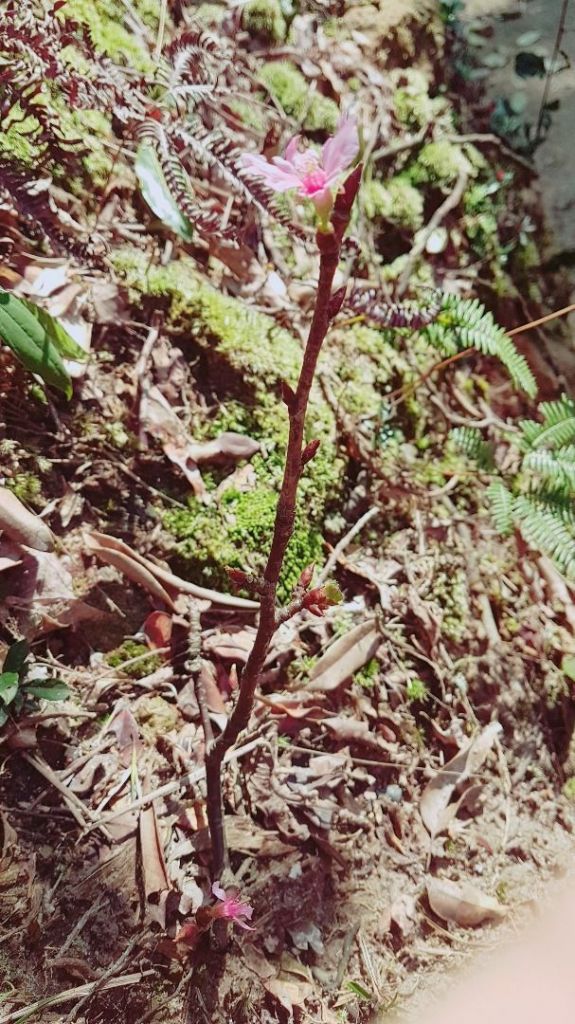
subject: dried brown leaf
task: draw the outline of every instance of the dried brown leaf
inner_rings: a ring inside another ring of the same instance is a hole
[[[425,826],[432,838],[443,831],[453,816],[448,807],[456,786],[477,772],[501,731],[501,725],[497,722],[492,722],[438,772],[425,788],[421,797],[419,807],[421,816]]]
[[[55,541],[52,532],[42,519],[28,510],[18,498],[7,487],[0,487],[0,529],[12,540],[35,550],[45,552],[53,552]]]
[[[501,920],[506,914],[506,909],[494,898],[489,896],[469,883],[458,884],[446,879],[429,878],[426,883],[427,894],[430,906],[434,913],[446,921],[452,922],[462,927],[474,927],[488,920]]]
[[[166,901],[170,888],[166,864],[164,859],[163,844],[153,803],[140,812],[139,825],[141,860],[147,916],[156,921],[164,928],[166,927]]]
[[[335,689],[365,665],[375,653],[379,645],[380,637],[374,618],[364,621],[336,640],[314,666],[310,675],[308,690],[325,692]]]
[[[184,580],[141,555],[121,540],[108,536],[97,531],[93,531],[85,536],[85,544],[95,556],[110,564],[114,564],[110,559],[110,553],[120,553],[137,566],[143,567],[155,580],[157,584],[176,594],[189,594],[197,598],[216,603],[224,606],[255,610],[259,608],[259,603],[249,600],[222,593],[198,586],[188,581]],[[170,595],[170,607],[173,607],[173,601]]]

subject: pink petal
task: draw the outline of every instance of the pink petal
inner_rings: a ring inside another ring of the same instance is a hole
[[[255,177],[261,178],[266,185],[275,191],[282,192],[299,186],[300,180],[289,164],[289,171],[268,161],[262,156],[250,154],[243,154],[240,158],[241,166]]]
[[[286,148],[284,156],[286,161],[292,163],[294,158],[298,151],[300,136],[296,135],[291,139]]]
[[[221,900],[225,900],[226,898],[225,890],[220,886],[219,881],[215,881],[212,885],[212,891],[213,895],[217,898]]]
[[[336,134],[327,141],[322,148],[322,166],[330,178],[335,177],[349,166],[355,158],[359,150],[359,142],[356,119],[352,117],[346,117],[341,120]]]

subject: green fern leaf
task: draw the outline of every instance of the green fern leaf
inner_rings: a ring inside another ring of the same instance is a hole
[[[530,397],[534,397],[537,390],[536,382],[526,360],[518,351],[513,341],[495,321],[492,316],[477,299],[469,300],[446,294],[443,303],[443,307],[436,321],[426,327],[425,334],[429,341],[442,352],[449,355],[469,347],[498,358],[508,370],[515,383]]]
[[[526,541],[551,557],[568,578],[575,579],[575,533],[562,520],[556,510],[550,507],[543,507],[528,496],[518,496],[513,502],[513,514]]]
[[[476,462],[479,468],[487,471],[492,470],[494,466],[494,454],[492,445],[484,440],[480,431],[476,428],[465,426],[455,428],[450,431],[450,437],[453,441],[458,449],[468,457]]]
[[[541,449],[536,449],[528,452],[523,459],[523,468],[532,471],[547,481],[549,485],[567,493],[575,492],[575,445],[561,448],[558,452]]]
[[[502,535],[506,535],[511,532],[513,525],[513,497],[511,493],[504,485],[501,480],[493,480],[487,489],[487,494],[491,508],[491,512],[496,528]]]
[[[575,441],[575,400],[563,396],[559,400],[541,403],[538,410],[544,418],[542,423],[532,420],[520,421],[519,426],[522,433],[523,447],[527,450],[546,447],[559,448],[566,446]]]

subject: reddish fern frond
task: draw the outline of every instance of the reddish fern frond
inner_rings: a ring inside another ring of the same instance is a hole
[[[234,142],[223,137],[220,131],[209,131],[201,122],[194,122],[188,131],[175,125],[174,133],[189,150],[200,165],[213,168],[222,180],[246,203],[257,208],[262,215],[270,217],[290,230],[292,234],[306,241],[309,236],[298,226],[293,224],[289,216],[276,207],[273,193],[260,181],[252,178],[240,164],[240,152]]]
[[[414,330],[419,330],[431,323],[436,319],[442,307],[441,295],[436,296],[425,306],[419,306],[415,303],[388,303],[378,290],[374,288],[362,289],[355,288],[351,293],[346,302],[346,309],[354,313],[363,315],[366,319],[381,327],[398,329],[407,328]]]
[[[136,133],[139,139],[154,146],[168,189],[182,212],[199,232],[206,235],[217,234],[221,237],[233,238],[234,233],[231,227],[222,228],[221,217],[214,213],[208,213],[200,208],[193,198],[192,185],[188,175],[179,157],[170,147],[168,136],[163,126],[157,120],[147,119],[138,126]]]

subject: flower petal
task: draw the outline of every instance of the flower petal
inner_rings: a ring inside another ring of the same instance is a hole
[[[359,142],[356,119],[352,117],[344,117],[340,122],[338,129],[335,135],[326,142],[322,148],[322,165],[328,176],[332,178],[343,171],[353,162],[359,150]]]
[[[299,186],[300,180],[291,167],[287,170],[267,161],[264,157],[252,154],[243,154],[240,158],[241,166],[253,176],[261,178],[266,185],[276,192],[283,192]]]
[[[292,163],[294,158],[298,151],[299,143],[301,136],[297,135],[291,139],[286,148],[284,155],[286,161]]]
[[[217,899],[224,900],[226,899],[226,894],[224,889],[220,885],[219,881],[215,881],[212,885],[212,893]]]

